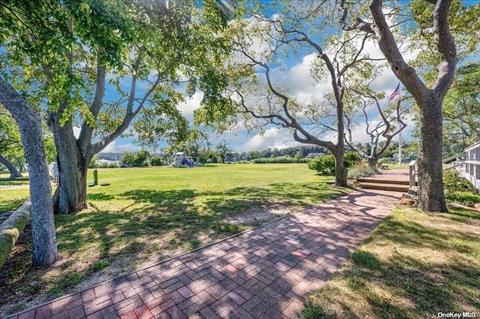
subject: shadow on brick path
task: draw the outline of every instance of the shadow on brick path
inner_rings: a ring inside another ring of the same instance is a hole
[[[190,253],[110,281],[105,282],[79,293],[63,297],[41,306],[12,316],[14,318],[179,318],[294,318],[302,308],[304,300],[312,291],[322,286],[341,265],[353,249],[361,243],[398,202],[399,194],[383,192],[355,192],[306,209],[294,215]]]

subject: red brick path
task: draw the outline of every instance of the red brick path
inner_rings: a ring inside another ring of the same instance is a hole
[[[348,255],[376,226],[398,202],[398,194],[375,192],[355,192],[305,210],[292,216],[199,250],[114,280],[102,283],[85,291],[58,299],[37,308],[12,316],[19,319],[30,318],[149,318],[294,318],[303,305],[304,298],[315,289],[319,288],[341,265]]]

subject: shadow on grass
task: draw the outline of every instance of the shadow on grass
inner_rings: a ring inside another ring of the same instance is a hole
[[[23,198],[16,198],[18,199],[13,199],[7,202],[0,202],[0,212],[6,212],[15,210],[22,205],[25,201],[25,199]]]
[[[300,213],[267,226],[180,257],[95,286],[95,293],[121,291],[134,307],[140,306],[139,298],[144,302],[160,297],[173,300],[186,316],[192,316],[202,310],[210,311],[210,315],[202,311],[202,317],[215,318],[214,311],[223,318],[280,318],[284,315],[292,319],[302,304],[303,296],[321,286],[341,264],[346,259],[351,248],[356,246],[367,231],[379,224],[382,213],[374,217],[375,202],[362,200],[369,194],[353,194],[347,198],[339,199],[338,205],[331,204],[321,211],[314,207],[305,209]],[[82,248],[74,245],[89,245],[98,243],[103,257],[84,270],[58,269],[64,283],[57,285],[57,293],[81,281],[98,269],[108,266],[107,260],[119,259],[124,253],[134,259],[139,258],[144,251],[151,249],[156,239],[171,234],[176,241],[183,236],[190,239],[192,248],[203,240],[200,233],[218,234],[216,227],[226,215],[236,213],[226,208],[256,203],[261,199],[273,201],[278,193],[289,194],[292,190],[289,184],[280,184],[267,192],[258,188],[240,188],[224,192],[211,192],[200,194],[190,190],[166,191],[130,191],[117,195],[115,199],[124,198],[144,204],[129,211],[108,212],[102,211],[80,213],[75,216],[59,216],[59,242],[63,245],[60,250],[64,252],[72,252]],[[111,315],[124,310],[125,301],[114,305],[106,304],[98,315]],[[59,313],[66,304],[61,302],[52,308]],[[136,308],[135,313],[140,316],[145,309]],[[168,309],[162,305],[155,308],[160,312]],[[155,253],[160,254],[162,248],[157,246]],[[192,291],[194,296],[187,297],[188,291]],[[208,198],[198,202],[198,196]],[[242,308],[236,305],[243,300]],[[184,284],[188,289],[179,290]],[[323,223],[329,227],[319,227]]]
[[[147,260],[146,256],[156,256],[161,260],[173,254],[192,249],[207,243],[244,230],[248,226],[225,223],[224,218],[253,207],[271,203],[308,206],[343,194],[346,190],[331,188],[324,184],[304,184],[278,183],[264,188],[256,187],[240,187],[223,191],[198,192],[190,189],[168,190],[137,189],[118,194],[98,193],[89,193],[88,198],[94,210],[73,215],[56,215],[58,249],[61,253],[63,262],[56,268],[62,277],[44,275],[47,271],[33,268],[29,259],[24,256],[9,266],[16,269],[15,275],[9,274],[2,280],[6,285],[18,287],[17,293],[21,295],[35,294],[48,292],[54,295],[59,295],[89,278],[94,274],[116,263],[120,263],[121,272],[128,272],[134,269],[138,261]],[[110,211],[99,209],[99,201],[133,201],[133,204]]]
[[[480,260],[478,253],[480,246],[480,240],[477,232],[466,229],[465,225],[474,221],[478,230],[480,216],[479,212],[454,211],[450,213],[433,216],[417,212],[407,218],[398,218],[398,212],[384,221],[361,249],[352,254],[349,265],[326,286],[311,296],[302,314],[302,318],[359,318],[363,317],[380,318],[421,318],[435,317],[438,312],[451,312],[478,311],[480,307]],[[443,228],[443,223],[450,221],[449,228]]]
[[[29,178],[27,177],[22,177],[18,178],[0,178],[0,186],[21,185],[30,183],[29,182]]]

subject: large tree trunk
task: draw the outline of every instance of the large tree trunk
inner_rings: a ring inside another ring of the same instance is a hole
[[[378,170],[378,158],[379,157],[371,156],[367,158],[367,162],[370,168],[374,170],[376,173]]]
[[[57,254],[56,238],[54,220],[50,180],[44,147],[42,137],[43,137],[40,117],[36,111],[27,103],[26,99],[11,86],[0,77],[0,103],[9,111],[19,127],[20,134],[26,157],[28,162],[30,183],[30,195],[32,206],[31,210],[32,230],[32,257],[34,265],[45,266],[52,264],[56,260]]]
[[[12,179],[22,177],[22,175],[10,161],[6,158],[1,155],[0,156],[0,163],[1,163],[6,166],[10,173],[10,178]]]
[[[338,93],[337,102],[337,143],[334,154],[336,163],[335,164],[335,185],[337,186],[344,187],[348,186],[347,181],[348,172],[344,162],[345,148],[345,133],[344,118],[344,114],[343,93]]]
[[[443,149],[443,125],[442,104],[436,97],[431,97],[424,102],[429,105],[423,105],[421,115],[421,143],[418,161],[419,199],[419,207],[428,211],[441,212],[447,211],[444,193],[442,157]]]
[[[342,150],[338,150],[334,153],[335,161],[335,185],[341,187],[346,187],[347,185],[347,178],[348,172],[344,164],[344,149],[340,149]]]
[[[59,174],[59,184],[54,195],[54,207],[55,213],[67,214],[77,212],[87,207],[86,196],[86,181],[88,162],[78,149],[77,142],[73,132],[72,124],[70,121],[61,125],[59,121],[59,114],[51,114],[49,120],[49,126],[53,133],[57,152],[57,159]]]

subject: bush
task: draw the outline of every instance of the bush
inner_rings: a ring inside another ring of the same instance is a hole
[[[120,167],[120,163],[118,162],[112,161],[114,162],[98,162],[96,168],[118,168]]]
[[[312,160],[308,163],[308,167],[313,170],[317,171],[320,175],[334,175],[335,173],[335,157],[331,154],[327,154],[320,157],[316,158]]]
[[[279,157],[261,158],[253,159],[252,162],[257,164],[278,163],[308,163],[310,160],[306,158],[294,158],[287,156],[281,156]]]
[[[446,198],[447,200],[457,202],[467,206],[473,206],[478,203],[480,203],[480,196],[476,194],[469,192],[446,192]]]
[[[465,178],[460,176],[459,172],[454,169],[450,169],[445,171],[444,172],[444,182],[445,192],[450,193],[461,192],[465,192],[476,193],[476,188]]]
[[[349,168],[350,167],[355,166],[353,165],[357,164],[361,163],[362,159],[362,158],[358,153],[354,152],[345,152],[344,159],[345,167]]]
[[[125,153],[123,157],[122,156],[121,165],[123,167],[141,167],[150,166],[151,164],[150,160],[151,156],[149,152],[147,151],[141,151],[137,153]]]
[[[310,161],[308,165],[310,169],[315,170],[321,175],[335,175],[335,157],[331,154],[327,154],[316,158]],[[344,164],[346,168],[349,168],[356,164],[361,162],[361,157],[357,153],[351,152],[346,152],[344,156]]]
[[[354,166],[349,169],[348,174],[349,177],[355,179],[357,178],[370,176],[376,174],[375,170],[371,168],[368,164],[364,162],[361,162],[354,165]]]
[[[99,168],[99,164],[96,157],[94,156],[90,161],[89,166],[88,164],[88,168]]]
[[[477,190],[466,178],[460,176],[459,172],[453,169],[449,169],[444,172],[444,179],[445,195],[447,200],[457,202],[467,206],[473,206],[478,203],[480,203],[480,196],[476,194]]]
[[[150,162],[152,166],[161,166],[165,165],[165,164],[164,160],[160,157],[159,156],[155,156],[151,158]]]

